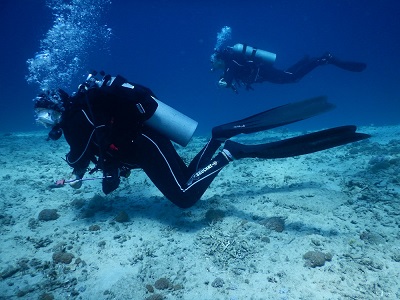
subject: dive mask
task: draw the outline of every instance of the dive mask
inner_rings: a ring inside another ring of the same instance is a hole
[[[50,109],[42,108],[38,108],[35,110],[36,116],[36,122],[41,124],[45,126],[45,127],[57,125],[61,120],[61,113],[57,111]]]

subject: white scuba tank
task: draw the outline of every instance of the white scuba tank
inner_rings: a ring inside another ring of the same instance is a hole
[[[263,50],[257,49],[247,45],[238,43],[239,44],[235,44],[232,48],[233,52],[238,54],[242,54],[248,59],[257,61],[261,61],[267,63],[274,63],[276,59],[276,54],[274,53]]]
[[[198,122],[185,115],[171,107],[159,100],[152,97],[159,104],[153,116],[148,119],[144,124],[156,130],[171,140],[175,142],[184,147],[188,144],[192,137],[197,127]]]
[[[198,125],[198,122],[185,115],[159,100],[153,97],[152,98],[156,101],[158,105],[156,110],[152,116],[148,120],[143,123],[152,128],[163,135],[168,138],[172,141],[184,147],[188,144],[192,137]],[[124,87],[133,89],[135,87],[129,83],[125,83],[121,85]]]

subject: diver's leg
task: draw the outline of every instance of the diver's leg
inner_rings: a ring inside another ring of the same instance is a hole
[[[188,171],[191,175],[192,174],[196,172],[210,162],[215,153],[220,147],[225,140],[222,140],[212,137],[203,148],[193,159],[189,165],[188,167]]]
[[[300,80],[306,75],[312,71],[317,67],[329,63],[322,58],[313,58],[305,57],[296,63],[292,66],[288,68],[285,72],[291,73],[293,82],[296,82]]]
[[[277,77],[281,81],[275,83],[290,83],[297,82],[309,73],[319,66],[330,64],[334,64],[335,59],[329,52],[320,57],[311,58],[306,56],[284,71],[285,74],[288,74],[284,77]]]
[[[366,64],[358,62],[341,60],[334,56],[328,52],[320,57],[312,58],[304,58],[294,65],[286,70],[286,72],[292,73],[295,81],[299,81],[299,80],[319,66],[330,64],[345,70],[353,72],[361,72],[366,68]]]
[[[276,68],[270,64],[266,64],[260,67],[259,70],[258,78],[255,82],[262,82],[267,81],[273,83],[280,84],[284,84],[293,83],[298,81],[308,73],[320,65],[325,64],[325,62],[321,62],[318,58],[310,58],[306,56],[300,60],[286,70],[281,70]]]
[[[264,65],[259,68],[259,71],[258,76],[255,82],[257,83],[268,82],[274,83],[277,84],[284,84],[296,82],[296,78],[294,73],[284,70],[277,69],[271,65],[267,64],[269,65]]]
[[[187,208],[192,206],[199,200],[215,177],[216,177],[221,169],[228,164],[229,160],[222,154],[218,154],[209,164],[196,173],[195,180],[191,179],[191,172],[177,153],[172,143],[167,139],[154,132],[144,132],[132,141],[132,151],[129,159],[131,164],[139,166],[154,184],[163,194],[167,198],[176,205],[182,208]]]
[[[361,72],[366,68],[366,64],[361,62],[349,61],[341,60],[329,53],[326,53],[320,57],[311,58],[306,56],[287,69],[285,70],[280,70],[275,68],[271,65],[266,65],[260,68],[259,73],[259,78],[256,82],[261,82],[268,81],[272,83],[281,84],[292,83],[297,82],[309,73],[319,66],[330,64],[345,70],[353,72]]]
[[[267,159],[291,157],[315,152],[354,142],[362,140],[370,137],[369,135],[356,132],[356,127],[351,125],[349,126],[344,126],[321,131],[309,134],[276,142],[257,145],[245,145],[229,140],[226,141],[223,149],[210,163],[192,175],[188,181],[186,187],[185,191],[200,191],[202,195],[211,182],[226,165],[235,159],[248,158],[263,158]]]

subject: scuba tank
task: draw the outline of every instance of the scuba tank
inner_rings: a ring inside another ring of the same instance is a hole
[[[276,58],[276,54],[267,51],[254,48],[245,44],[241,44],[240,43],[236,44],[232,47],[230,47],[235,54],[243,54],[246,59],[255,61],[260,62],[268,63],[271,64],[275,62]]]
[[[171,140],[184,147],[188,144],[192,137],[197,127],[198,122],[185,115],[171,107],[159,100],[152,97],[157,102],[158,106],[156,110],[152,116],[143,124],[152,128],[165,136]]]

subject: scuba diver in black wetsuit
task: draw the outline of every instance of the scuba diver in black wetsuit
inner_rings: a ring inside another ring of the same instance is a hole
[[[276,58],[275,54],[270,52],[258,49],[242,44],[237,44],[232,47],[227,47],[222,50],[215,50],[214,54],[211,56],[212,70],[223,69],[224,72],[219,81],[219,86],[230,88],[236,93],[238,93],[238,87],[243,85],[247,90],[252,89],[252,84],[255,83],[269,82],[279,84],[293,83],[297,82],[314,69],[319,66],[330,64],[345,70],[355,72],[362,72],[366,67],[365,63],[346,61],[340,60],[329,53],[327,53],[320,57],[311,58],[307,56],[302,59],[292,66],[285,70],[276,69],[273,65]]]
[[[127,82],[122,76],[105,76],[102,81],[89,76],[87,81],[79,87],[77,92],[71,96],[61,90],[52,90],[41,94],[33,100],[37,121],[52,128],[47,139],[58,140],[63,133],[71,151],[66,156],[66,161],[73,169],[74,178],[68,181],[63,180],[56,182],[59,186],[69,183],[76,188],[80,187],[91,161],[95,165],[89,173],[99,170],[103,171],[102,184],[103,191],[106,195],[118,188],[121,176],[128,176],[131,169],[141,168],[162,193],[172,202],[182,208],[189,208],[198,201],[216,176],[232,160],[250,157],[271,158],[290,157],[314,152],[365,139],[370,135],[356,133],[356,126],[343,126],[271,143],[256,145],[244,145],[228,139],[241,133],[250,133],[277,127],[305,119],[327,111],[333,108],[333,104],[328,103],[324,97],[320,97],[281,106],[238,121],[214,127],[212,131],[212,138],[196,156],[188,167],[177,153],[171,140],[178,140],[182,134],[172,129],[167,133],[162,131],[166,128],[173,128],[175,122],[182,129],[190,132],[181,144],[186,145],[194,131],[193,120],[187,120],[169,112],[147,87]],[[214,156],[223,143],[223,148]]]

